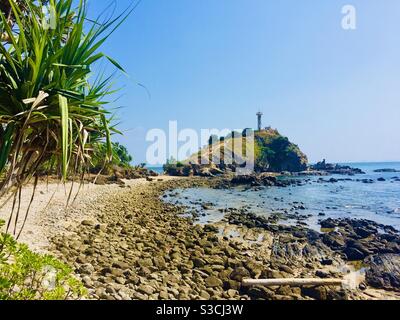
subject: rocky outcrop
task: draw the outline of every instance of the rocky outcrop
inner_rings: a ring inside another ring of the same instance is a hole
[[[308,168],[312,171],[328,174],[350,175],[350,176],[358,174],[366,174],[361,169],[337,164],[326,163],[326,162],[325,158],[324,160],[314,165],[312,165]]]
[[[263,172],[280,172],[284,171],[293,172],[300,172],[306,170],[308,163],[307,157],[296,144],[290,142],[288,138],[283,136],[275,129],[269,129],[256,132],[255,134],[256,148],[256,170]]]
[[[246,165],[246,155],[242,154],[244,144],[241,140],[242,150],[236,153],[234,147],[236,139],[243,139],[242,135],[236,136],[230,134],[227,138],[215,139],[219,141],[204,148],[183,162],[168,163],[163,167],[166,173],[173,176],[193,176],[210,177],[229,173],[236,172]],[[269,172],[301,172],[307,169],[308,161],[307,156],[302,152],[298,146],[289,141],[289,139],[283,136],[276,129],[265,129],[254,133],[254,171],[258,173]],[[200,162],[209,164],[199,165]]]
[[[400,254],[385,254],[381,255],[374,256],[369,259],[369,264],[370,268],[366,272],[366,280],[368,284],[376,288],[379,288],[387,290],[400,290]]]
[[[254,187],[265,186],[271,186],[286,187],[292,185],[299,185],[303,183],[301,180],[291,179],[279,179],[275,176],[272,176],[266,173],[262,174],[244,175],[235,176],[230,182],[233,186],[238,185],[245,185]]]
[[[192,176],[207,177],[213,177],[227,173],[213,164],[207,165],[203,165],[191,164],[175,163],[173,164],[168,164],[164,165],[164,170],[167,175],[173,176],[188,177]]]
[[[376,173],[395,173],[400,172],[400,170],[393,169],[387,168],[385,169],[378,169],[373,171]]]
[[[155,172],[141,166],[125,168],[117,166],[113,166],[109,173],[92,175],[87,178],[88,181],[94,183],[98,185],[115,184],[124,185],[123,179],[143,179],[141,178],[151,179],[156,177],[159,175]]]
[[[366,281],[368,285],[380,289],[400,291],[400,237],[397,231],[390,226],[386,226],[367,220],[345,219],[328,219],[321,221],[321,227],[328,230],[322,234],[300,226],[287,226],[279,224],[280,217],[273,214],[267,217],[258,216],[244,210],[230,210],[226,217],[227,222],[234,225],[244,226],[248,228],[260,228],[279,235],[281,239],[286,234],[287,240],[274,243],[272,250],[272,259],[276,256],[283,258],[292,263],[296,260],[314,265],[310,262],[316,259],[323,265],[333,265],[335,258],[334,252],[345,261],[361,261],[366,268]],[[321,300],[320,296],[309,295],[304,292],[302,293]],[[306,246],[298,246],[299,241],[303,241]],[[318,272],[317,276],[324,277],[322,273]]]

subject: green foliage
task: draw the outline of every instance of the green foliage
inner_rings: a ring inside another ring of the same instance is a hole
[[[82,298],[87,293],[80,281],[73,277],[71,268],[62,263],[50,255],[41,255],[30,251],[26,245],[18,243],[12,236],[2,233],[0,236],[0,300],[53,300],[76,299]],[[4,221],[0,221],[0,228],[4,225]]]
[[[129,153],[126,147],[117,142],[112,144],[113,146],[113,155],[118,161],[119,165],[126,167],[129,167],[131,162],[133,161],[133,158]]]
[[[300,150],[298,146],[290,142],[288,138],[282,136],[274,129],[257,132],[256,135],[255,151],[256,165],[257,169],[261,171],[273,171],[277,172],[284,171],[293,171],[293,172],[305,170],[307,163],[307,158]]]
[[[182,168],[186,166],[182,163],[183,162],[178,161],[172,157],[166,161],[168,162],[163,166],[163,170],[167,173],[170,174],[176,172],[177,170]]]
[[[68,175],[81,174],[89,164],[90,154],[94,145],[101,141],[107,145],[105,158],[112,158],[112,149],[110,137],[112,132],[119,132],[110,126],[110,118],[106,109],[108,95],[115,92],[112,88],[112,76],[99,75],[92,80],[92,66],[104,58],[117,68],[123,70],[117,62],[99,51],[100,47],[129,14],[128,10],[113,20],[95,21],[87,19],[87,8],[85,0],[52,0],[48,1],[55,15],[56,27],[52,29],[42,22],[47,19],[38,1],[30,0],[19,0],[17,6],[14,0],[4,0],[12,11],[12,21],[8,20],[8,16],[0,9],[0,33],[2,37],[0,44],[0,141],[0,175],[2,170],[6,177],[0,187],[0,193],[6,185],[22,184],[35,175],[40,167],[51,160],[55,168],[65,180]]]
[[[117,166],[123,168],[130,168],[133,157],[129,153],[126,147],[116,142],[112,144],[112,157],[111,161],[106,159],[107,151],[107,145],[104,143],[98,143],[95,147],[91,161],[91,165],[94,169],[94,171],[98,171],[103,168],[107,169],[107,167]]]

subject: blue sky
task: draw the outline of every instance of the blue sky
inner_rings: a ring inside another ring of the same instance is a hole
[[[125,136],[116,138],[127,146],[137,162],[144,162],[147,144],[145,140],[146,132],[153,128],[167,129],[169,120],[177,120],[180,129],[191,128],[198,130],[202,128],[243,128],[256,126],[256,111],[264,111],[264,124],[273,126],[300,146],[312,162],[325,158],[333,162],[366,161],[400,161],[400,37],[400,0],[332,0],[326,1],[304,0],[143,0],[136,10],[103,47],[103,51],[119,61],[130,75],[130,79],[120,76],[116,84],[122,86],[121,97],[113,107],[122,106],[117,113]],[[355,6],[357,13],[357,30],[346,30],[341,27],[342,7],[347,4]],[[95,17],[110,1],[89,0],[89,15]],[[117,11],[125,8],[131,1],[117,0]],[[150,96],[134,82],[143,83],[150,92]]]

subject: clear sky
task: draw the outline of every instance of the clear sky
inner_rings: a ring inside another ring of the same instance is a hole
[[[122,96],[114,106],[123,106],[117,112],[124,134],[119,140],[127,146],[137,162],[144,162],[147,144],[145,138],[148,130],[154,128],[167,129],[169,120],[177,120],[180,129],[189,128],[233,128],[256,127],[256,111],[264,111],[264,124],[273,126],[300,146],[313,163],[324,158],[332,162],[367,161],[400,161],[400,1],[396,0],[274,0],[143,0],[136,10],[102,49],[121,63],[131,78],[118,77],[117,85],[124,86],[121,92]],[[341,25],[342,7],[347,4],[355,6],[357,13],[357,30],[344,30]],[[89,0],[89,14],[93,17],[110,2],[106,0]],[[130,0],[117,0],[117,11],[129,6]],[[134,84],[135,80],[145,85],[151,96],[142,88]]]

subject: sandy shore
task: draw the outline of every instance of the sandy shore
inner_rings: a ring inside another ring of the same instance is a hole
[[[122,188],[116,184],[101,185],[89,184],[84,184],[79,191],[78,183],[73,184],[69,182],[65,184],[49,183],[40,183],[37,188],[33,202],[19,241],[26,244],[34,251],[44,253],[49,253],[50,239],[53,236],[60,233],[67,233],[76,226],[80,224],[83,220],[92,218],[98,205],[102,203],[102,200],[115,193],[120,192]],[[23,189],[20,214],[17,224],[17,234],[22,225],[26,211],[30,202],[33,190],[33,186],[27,186]],[[9,196],[6,196],[0,199],[0,206],[4,204],[0,209],[0,219],[8,222],[12,209],[13,203],[13,199],[6,201]],[[126,188],[139,188],[150,183],[145,179],[139,179],[135,180],[125,180]],[[15,218],[15,213],[14,218],[11,222],[10,232],[14,234]],[[72,186],[72,194],[70,202],[67,208],[67,200]],[[174,178],[165,176],[159,178],[165,180],[170,180]]]

